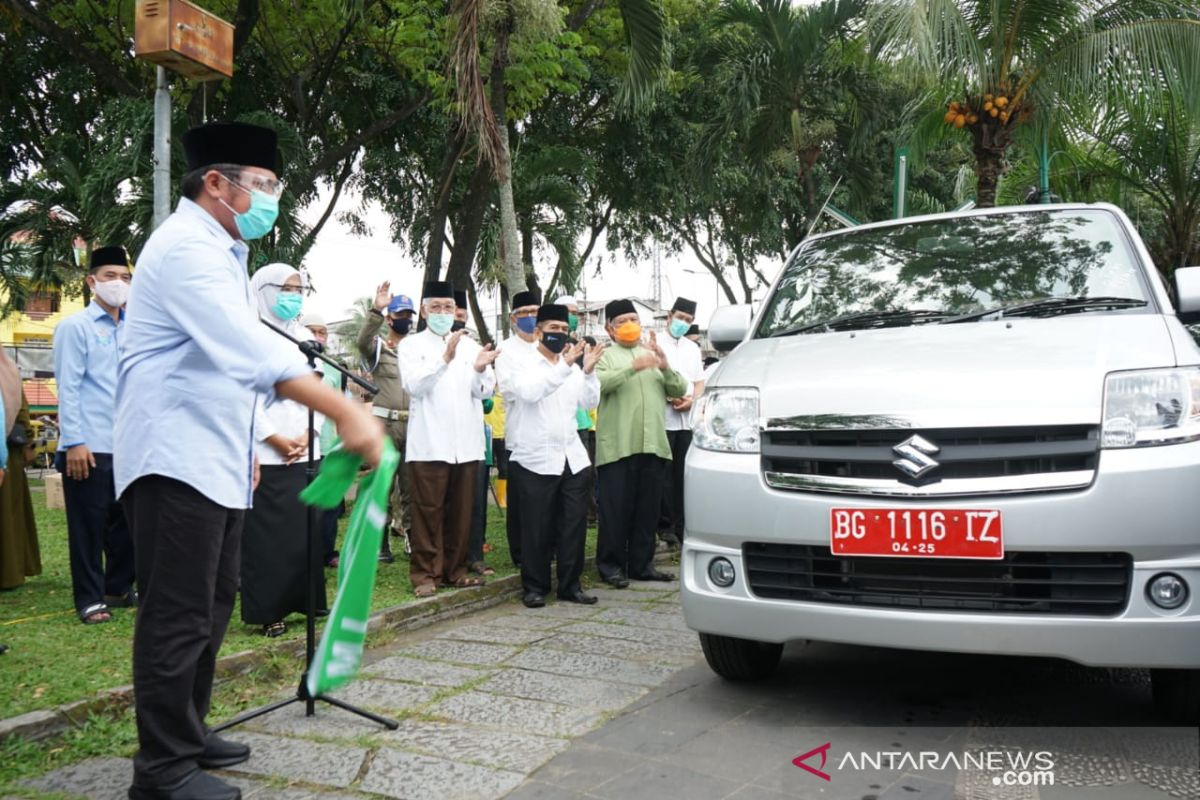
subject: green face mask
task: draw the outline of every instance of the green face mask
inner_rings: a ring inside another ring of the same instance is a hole
[[[578,318],[576,314],[570,313],[568,316],[568,324],[569,332],[575,332],[578,326]]]

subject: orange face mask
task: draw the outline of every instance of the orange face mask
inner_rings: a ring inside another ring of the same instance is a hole
[[[641,337],[641,327],[638,322],[628,321],[616,327],[614,333],[614,337],[619,343],[626,344],[633,344],[639,341]]]

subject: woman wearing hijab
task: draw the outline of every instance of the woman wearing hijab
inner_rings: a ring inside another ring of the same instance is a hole
[[[308,552],[307,530],[309,509],[298,498],[306,483],[307,450],[310,442],[307,407],[290,400],[274,397],[269,403],[261,395],[255,414],[255,452],[261,466],[261,480],[253,496],[253,507],[246,513],[242,545],[241,578],[241,611],[243,623],[261,625],[266,636],[277,637],[285,631],[284,617],[293,612],[303,613],[306,608],[306,577],[313,575],[317,609],[327,609],[323,572],[317,547]],[[298,322],[306,287],[302,274],[289,265],[275,263],[260,268],[250,280],[261,320],[302,340],[310,337]],[[315,460],[320,458],[318,435],[311,438]]]

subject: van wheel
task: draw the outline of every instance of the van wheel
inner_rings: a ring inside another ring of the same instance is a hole
[[[1156,708],[1160,714],[1176,723],[1190,725],[1200,724],[1200,670],[1194,669],[1151,669],[1152,693]]]
[[[699,633],[700,641],[707,663],[713,671],[724,678],[737,681],[762,679],[770,675],[776,668],[781,658],[783,648],[783,644],[761,642],[711,634]]]

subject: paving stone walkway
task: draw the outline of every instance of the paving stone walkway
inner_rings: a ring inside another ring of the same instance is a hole
[[[696,636],[685,627],[679,607],[678,583],[634,583],[629,590],[593,589],[601,603],[589,607],[560,603],[529,611],[517,602],[409,634],[386,648],[370,652],[360,678],[333,696],[400,720],[399,730],[390,731],[345,711],[319,703],[315,717],[305,718],[303,704],[293,704],[229,732],[229,737],[252,745],[253,758],[222,776],[241,787],[246,800],[363,799],[365,794],[408,800],[481,800],[503,797],[524,783],[528,775],[569,747],[571,739],[596,729],[681,669],[693,665],[701,656]],[[97,759],[57,771],[29,783],[30,788],[102,800],[124,799],[132,772],[128,759]]]

